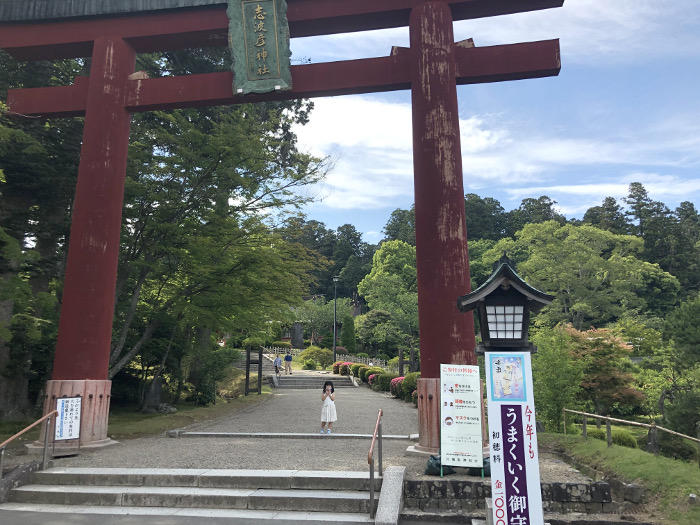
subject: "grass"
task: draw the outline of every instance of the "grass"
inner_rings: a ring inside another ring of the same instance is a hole
[[[678,525],[696,525],[700,523],[700,506],[690,506],[688,500],[691,493],[698,494],[700,490],[700,470],[697,463],[689,463],[659,456],[659,458],[642,450],[616,446],[609,448],[605,442],[594,439],[585,440],[580,436],[542,433],[538,437],[541,449],[565,452],[582,464],[588,465],[613,477],[642,485],[647,489],[646,500],[651,511],[648,518],[658,523]]]
[[[111,407],[108,426],[108,436],[117,440],[129,439],[161,434],[165,431],[189,426],[193,424],[217,418],[244,408],[269,398],[271,388],[263,384],[261,397],[254,393],[244,397],[245,373],[237,369],[230,369],[224,380],[217,384],[217,390],[225,395],[217,398],[216,404],[207,406],[199,406],[189,402],[181,401],[176,407],[178,412],[170,414],[145,414],[138,412],[136,407]],[[4,441],[31,424],[34,420],[18,422],[0,422],[0,443]],[[7,448],[20,448],[24,443],[39,440],[39,427],[35,427],[12,442]],[[257,375],[251,374],[250,387],[257,388]]]
[[[177,404],[177,412],[172,414],[156,414],[148,415],[129,409],[111,410],[109,420],[108,435],[114,439],[129,439],[160,434],[168,430],[183,428],[193,424],[214,419],[258,403],[267,398],[271,393],[270,386],[263,386],[263,392],[261,396],[254,393],[247,396],[241,396],[234,399],[218,398],[216,404],[205,406],[198,406],[188,403]]]

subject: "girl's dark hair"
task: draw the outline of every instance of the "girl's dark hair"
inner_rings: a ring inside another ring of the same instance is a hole
[[[331,393],[335,393],[334,392],[333,382],[329,380],[326,381],[325,382],[322,391],[325,392],[327,386],[331,385]]]

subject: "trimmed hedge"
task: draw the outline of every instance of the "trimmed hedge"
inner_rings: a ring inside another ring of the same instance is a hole
[[[361,376],[360,376],[363,381],[363,382],[367,382],[368,380],[369,375],[378,373],[380,374],[385,372],[386,371],[382,368],[378,367],[373,367],[369,368],[369,366],[366,370],[362,369],[361,370]]]
[[[358,368],[358,372],[357,377],[364,381],[364,375],[366,371],[370,368],[369,366],[362,363],[360,363]]]
[[[402,384],[403,396],[406,401],[412,401],[412,394],[417,388],[417,381],[421,376],[420,372],[412,372],[407,374],[406,373],[404,380]]]
[[[364,365],[361,363],[356,363],[351,366],[351,370],[352,374],[354,377],[358,377],[358,370]]]
[[[389,372],[390,373],[384,373],[379,375],[375,380],[378,390],[388,392],[390,389],[390,381],[398,377],[398,374]]]
[[[625,430],[618,430],[616,429],[611,432],[612,443],[617,445],[635,449],[638,448],[637,441],[631,433]],[[587,430],[587,436],[604,441],[607,441],[607,431],[602,429],[593,428]]]
[[[281,341],[276,341],[271,344],[272,347],[284,348],[289,349],[293,348],[291,342]]]

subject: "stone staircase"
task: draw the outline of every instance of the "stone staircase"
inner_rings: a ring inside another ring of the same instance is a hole
[[[50,513],[55,520],[57,515],[76,514],[147,516],[164,516],[235,519],[248,524],[264,523],[272,521],[288,524],[313,524],[332,523],[341,524],[374,523],[369,516],[369,472],[336,472],[277,470],[144,469],[55,468],[34,473],[30,484],[18,487],[10,491],[7,503],[0,504],[0,511]],[[375,510],[377,505],[382,478],[375,478]]]
[[[349,376],[330,375],[322,375],[312,374],[306,375],[302,372],[301,374],[285,375],[280,376],[278,388],[295,389],[317,389],[321,393],[325,381],[330,380],[333,382],[334,389],[343,388],[349,388],[355,386],[352,380]]]

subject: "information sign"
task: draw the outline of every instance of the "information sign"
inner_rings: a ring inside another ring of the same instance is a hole
[[[73,398],[58,398],[56,408],[58,412],[55,428],[55,440],[63,440],[78,439],[80,435],[81,403],[81,397],[75,397]]]
[[[528,524],[533,525],[543,525],[543,519],[534,404],[532,389],[530,352],[519,353],[513,352],[503,353],[485,352],[486,363],[488,422],[490,446],[491,475],[494,525]]]
[[[441,397],[441,432],[440,436],[441,452],[441,464],[465,467],[483,467],[481,394],[479,370],[479,366],[440,364]]]

